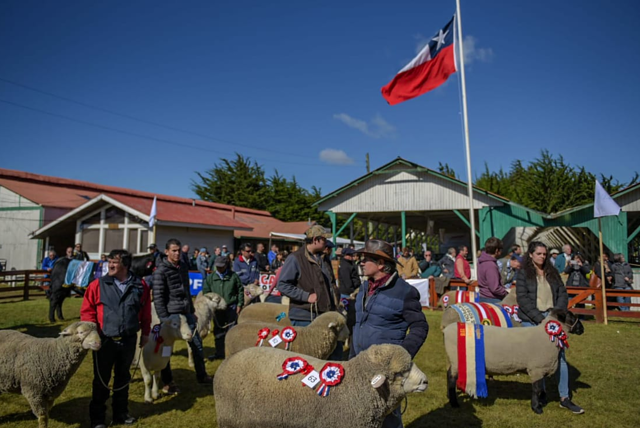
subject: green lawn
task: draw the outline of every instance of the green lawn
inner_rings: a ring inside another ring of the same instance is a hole
[[[535,415],[529,408],[531,389],[527,376],[498,377],[489,383],[489,398],[484,400],[461,399],[461,409],[451,409],[446,398],[446,360],[439,326],[440,312],[426,312],[431,329],[429,338],[414,361],[428,375],[430,386],[426,393],[410,395],[404,419],[405,426],[413,428],[428,427],[640,427],[640,374],[637,350],[640,346],[640,324],[627,321],[614,321],[608,326],[586,322],[584,336],[570,338],[569,362],[572,366],[572,386],[575,402],[586,408],[586,414],[578,416],[558,407],[557,387],[554,379],[547,382],[550,402],[542,416]],[[177,345],[177,354],[171,359],[175,378],[183,392],[177,396],[163,398],[152,405],[143,404],[143,388],[140,373],[136,373],[130,392],[130,413],[140,417],[139,426],[171,428],[176,427],[215,427],[215,402],[210,388],[195,383],[195,374],[187,364],[185,345],[183,341]],[[51,427],[89,426],[88,407],[91,391],[91,355],[85,361],[51,411]],[[66,323],[50,325],[46,320],[48,302],[42,299],[25,302],[0,303],[0,328],[13,328],[38,336],[55,336]],[[0,427],[36,427],[37,423],[25,400],[20,395],[4,394],[0,396]],[[67,299],[64,308],[69,321],[77,320],[81,299]],[[212,354],[213,339],[207,336],[205,355]],[[207,370],[213,375],[220,362],[207,363]],[[265,397],[264,406],[268,407],[269,397]]]

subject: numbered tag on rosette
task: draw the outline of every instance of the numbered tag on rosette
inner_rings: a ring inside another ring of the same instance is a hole
[[[262,328],[258,333],[258,339],[255,345],[256,346],[262,346],[264,340],[268,337],[270,330],[269,328]]]
[[[345,372],[343,366],[337,363],[332,363],[330,362],[325,364],[325,365],[320,372],[320,380],[321,384],[317,392],[319,396],[324,397],[328,397],[330,390],[330,388],[337,385],[341,382]]]
[[[275,348],[279,344],[282,342],[282,339],[278,336],[279,332],[279,330],[275,329],[272,332],[272,340],[271,338],[268,342],[271,346]]]
[[[277,376],[278,380],[283,380],[288,379],[289,375],[293,375],[298,373],[303,372],[307,369],[308,365],[307,361],[298,356],[288,358],[284,361],[282,366],[283,372]]]
[[[290,349],[290,345],[292,341],[296,338],[297,334],[296,330],[292,327],[285,327],[282,331],[280,335],[281,339],[285,342],[285,349],[288,350]]]

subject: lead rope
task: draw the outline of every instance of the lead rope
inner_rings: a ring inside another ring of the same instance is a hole
[[[314,308],[315,310],[316,316],[319,315],[317,305],[317,301],[311,305],[310,320],[310,322],[313,322],[314,318]]]
[[[109,390],[109,391],[116,392],[121,390],[128,386],[132,381],[135,375],[135,374],[139,367],[142,350],[142,348],[139,348],[138,357],[137,362],[129,381],[121,387],[117,388],[110,388],[104,381],[101,376],[99,368],[98,354],[97,350],[94,354],[94,357],[96,361],[97,370],[96,370],[100,381],[103,387]],[[114,381],[115,384],[115,378]]]
[[[403,416],[406,411],[408,406],[408,399],[406,395],[405,394],[404,401],[404,408],[401,412],[401,416],[402,414]]]

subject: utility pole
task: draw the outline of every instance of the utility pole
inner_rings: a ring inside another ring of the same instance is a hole
[[[370,166],[369,153],[366,153],[366,169],[367,173],[370,173]]]

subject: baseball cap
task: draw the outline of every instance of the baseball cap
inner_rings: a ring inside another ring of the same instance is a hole
[[[148,247],[148,249],[156,249],[157,247],[158,246],[154,243],[151,243]]]
[[[559,250],[555,249],[552,249],[550,252],[550,254],[559,254]]]
[[[347,256],[347,255],[351,256],[355,254],[355,250],[350,248],[347,248],[342,250],[342,254],[343,256]]]
[[[217,256],[214,262],[214,266],[219,267],[224,267],[227,265],[228,261],[228,257],[224,256]]]

